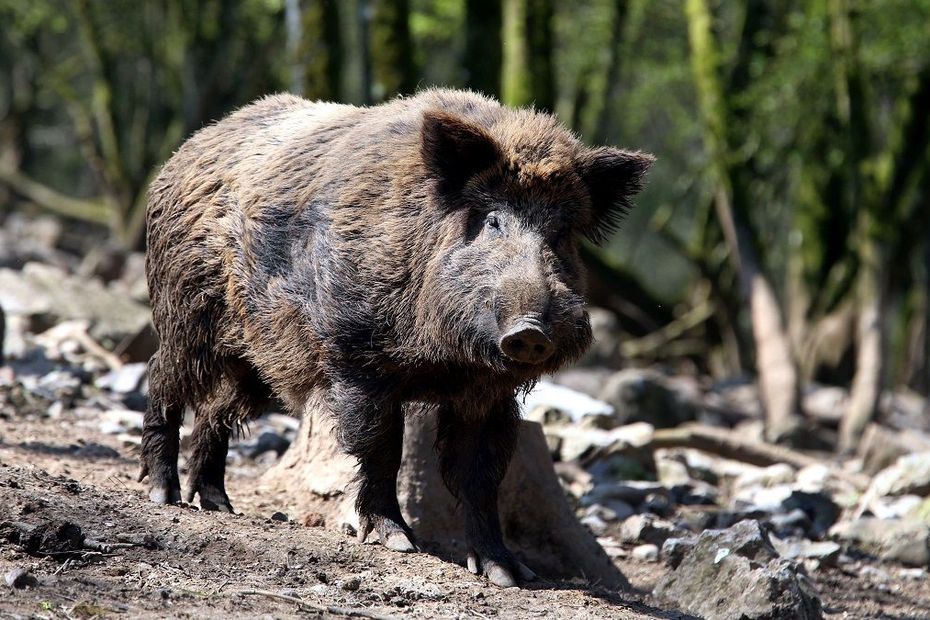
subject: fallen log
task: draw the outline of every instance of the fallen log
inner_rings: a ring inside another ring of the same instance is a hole
[[[690,448],[710,453],[725,458],[761,467],[784,463],[798,469],[813,465],[821,464],[822,460],[791,449],[784,446],[742,439],[731,431],[699,424],[687,424],[675,428],[655,430],[651,441],[648,445],[651,449],[666,448]],[[867,476],[836,469],[835,474],[861,490],[867,488],[870,481]]]

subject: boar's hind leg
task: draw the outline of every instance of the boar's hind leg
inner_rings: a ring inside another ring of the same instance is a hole
[[[516,443],[519,415],[516,402],[511,398],[494,406],[485,416],[470,416],[452,407],[444,407],[440,410],[437,444],[442,476],[449,490],[463,504],[467,544],[469,548],[467,562],[470,572],[486,575],[496,586],[509,587],[516,585],[515,576],[528,581],[535,577],[532,571],[516,560],[504,544],[498,513],[498,489],[507,469]]]
[[[141,450],[142,467],[139,480],[149,477],[150,483],[149,497],[154,502],[162,504],[180,502],[180,486],[177,468],[179,444],[179,432],[185,403],[182,397],[182,393],[165,367],[166,350],[162,347],[152,358],[149,363],[149,400],[143,423]]]
[[[225,469],[231,429],[260,414],[269,401],[269,390],[252,370],[238,368],[220,383],[211,398],[197,408],[195,424],[191,439],[191,455],[189,463],[189,479],[184,501],[193,502],[195,494],[199,496],[201,509],[234,513],[225,488]]]
[[[333,390],[335,414],[339,424],[339,441],[346,452],[358,459],[356,510],[360,519],[358,538],[362,543],[372,531],[376,531],[381,545],[396,551],[407,552],[416,550],[411,530],[402,517],[397,497],[397,477],[401,462],[403,435],[403,419],[400,405],[396,403],[380,403],[353,389]]]

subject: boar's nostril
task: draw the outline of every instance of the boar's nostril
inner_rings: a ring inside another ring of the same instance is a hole
[[[531,364],[538,364],[543,362],[551,356],[555,348],[538,323],[531,321],[520,321],[513,326],[501,337],[500,344],[501,351],[508,357],[519,362]]]

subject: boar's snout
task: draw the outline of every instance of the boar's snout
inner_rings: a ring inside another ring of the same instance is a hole
[[[508,357],[518,362],[529,364],[540,364],[548,359],[554,353],[554,345],[545,332],[540,322],[529,318],[522,318],[514,322],[501,337],[499,345],[502,352]]]

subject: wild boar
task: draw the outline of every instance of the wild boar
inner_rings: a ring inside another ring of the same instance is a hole
[[[150,498],[162,504],[181,500],[178,472],[179,428],[186,405],[196,411],[186,501],[198,494],[202,508],[233,511],[223,484],[230,429],[258,414],[275,398],[297,415],[310,403],[334,416],[341,448],[358,459],[357,501],[362,541],[374,530],[383,545],[398,551],[414,550],[413,537],[399,510],[396,489],[406,403],[427,403],[438,408],[438,449],[443,479],[464,508],[470,567],[505,587],[531,575],[504,546],[497,511],[497,491],[514,448],[519,413],[516,396],[541,376],[582,355],[592,338],[584,301],[585,278],[577,247],[582,237],[600,243],[618,225],[653,158],[646,154],[605,147],[587,148],[549,114],[509,108],[476,93],[435,89],[368,108],[307,101],[287,94],[267,97],[194,134],[167,163],[150,188],[147,215],[147,276],[160,348],[150,361],[150,398],[142,435],[142,476],[150,478]]]

